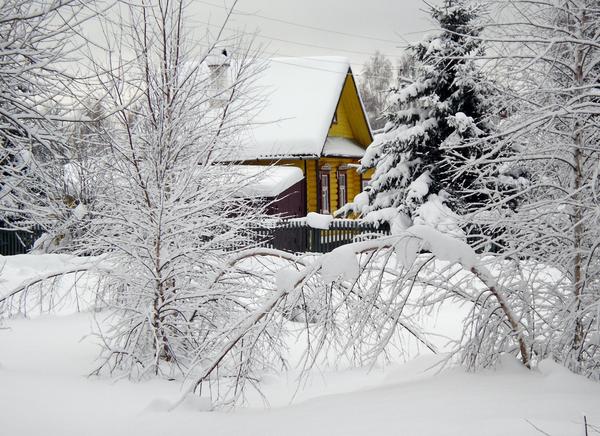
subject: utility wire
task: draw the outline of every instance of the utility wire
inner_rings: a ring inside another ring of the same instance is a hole
[[[346,71],[342,72],[323,67],[300,64],[292,61],[295,59],[313,59],[317,62],[322,63],[326,63],[350,65],[350,62],[345,62],[319,57],[288,56],[279,52],[270,52],[259,49],[259,53],[271,57],[255,56],[256,59],[265,62],[272,62],[297,67],[303,69],[328,72],[334,74],[346,74]],[[361,73],[356,73],[351,73],[355,77],[386,78],[388,77]],[[215,47],[205,43],[199,42],[195,44],[208,48],[213,48]],[[392,71],[400,71],[401,68],[392,67]]]
[[[281,23],[294,26],[308,29],[327,33],[362,39],[398,44],[399,41],[354,33],[350,33],[323,28],[315,26],[307,25],[294,22],[273,17],[266,16],[249,12],[237,11],[233,10],[232,15],[249,16],[256,17],[262,19]],[[226,6],[216,4],[202,0],[195,0],[196,2],[222,9],[229,10]]]
[[[259,50],[260,53],[269,57],[256,56],[256,58],[262,61],[278,63],[297,67],[303,69],[322,71],[334,74],[341,74],[339,70],[334,70],[323,67],[306,65],[302,64],[294,63],[293,59],[313,58],[316,62],[334,64],[351,65],[350,61],[347,62],[324,57],[314,56],[302,56],[285,54],[279,51],[274,52],[265,50]],[[353,72],[353,77],[362,77],[387,79],[389,77],[369,74]],[[229,29],[234,33],[256,37],[263,37],[259,34],[254,32],[247,32]],[[221,28],[221,26],[200,20],[192,20],[197,24]],[[331,47],[315,46],[314,47],[343,51],[344,50]],[[403,68],[395,67],[391,67],[391,71],[396,72],[401,71]],[[296,43],[296,42],[263,36],[265,38],[279,40],[286,42]],[[198,43],[198,45],[211,48],[208,44]],[[372,53],[362,52],[366,54],[372,55]],[[312,46],[307,44],[298,43],[298,44]],[[387,57],[395,57],[387,55],[383,55]],[[197,0],[202,3],[209,3]]]
[[[262,54],[269,56],[269,58],[259,57],[256,58],[265,61],[272,61],[297,66],[301,68],[325,71],[333,73],[337,73],[337,71],[318,67],[312,67],[305,65],[300,65],[289,62],[285,62],[285,59],[272,59],[275,58],[318,58],[318,62],[332,64],[348,64],[349,62],[342,61],[316,56],[304,56],[285,54],[278,50],[274,51],[260,50]],[[282,40],[261,35],[257,33],[229,29],[232,31],[239,34],[262,38],[279,40],[286,42],[296,43],[296,42],[286,40]],[[383,76],[352,72],[354,76],[358,76],[376,78],[386,78]],[[194,20],[195,23],[212,27],[219,27],[221,26],[207,22],[196,20]],[[339,48],[310,45],[301,43],[296,44],[306,45],[321,48],[339,51],[344,50]],[[402,70],[402,68],[396,67],[391,67],[391,70],[396,72]],[[357,53],[363,53],[372,56],[374,53],[360,52],[354,52]],[[383,55],[389,58],[399,57],[383,54]]]
[[[332,50],[338,52],[343,52],[366,55],[370,56],[373,55],[373,52],[360,51],[340,48],[315,44],[300,42],[287,39],[270,36],[259,33],[246,32],[242,31],[236,31],[244,35],[250,35],[258,38],[270,40],[303,46],[308,47],[317,48],[327,50]],[[220,27],[218,25],[203,21],[195,21],[196,23],[212,27]],[[384,56],[393,58],[394,57],[399,57],[399,55],[391,55],[384,53],[382,53]]]

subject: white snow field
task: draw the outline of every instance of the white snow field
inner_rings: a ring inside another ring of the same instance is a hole
[[[261,385],[272,406],[267,408],[256,394],[249,397],[249,405],[232,412],[205,412],[203,401],[190,401],[173,412],[165,412],[166,406],[180,398],[181,384],[176,381],[154,380],[140,383],[86,376],[94,369],[99,348],[96,337],[91,334],[95,317],[90,313],[73,313],[63,310],[62,314],[44,315],[26,319],[9,319],[0,326],[0,435],[14,436],[29,435],[57,436],[184,435],[190,434],[215,435],[331,436],[336,435],[478,435],[584,435],[584,414],[588,420],[590,436],[600,429],[600,384],[575,375],[551,362],[542,362],[538,371],[528,371],[512,359],[504,359],[499,369],[467,374],[462,368],[451,368],[439,372],[431,368],[441,357],[424,354],[409,361],[367,371],[363,369],[315,371],[294,397],[297,386],[297,372],[267,377]],[[0,257],[0,264],[5,263],[0,284],[0,296],[8,283],[17,283],[45,268],[62,267],[69,263],[68,257],[34,256]],[[440,313],[439,331],[453,335],[460,320],[460,312]]]

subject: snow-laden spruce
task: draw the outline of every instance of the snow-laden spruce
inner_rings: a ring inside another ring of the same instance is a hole
[[[490,101],[495,91],[472,58],[483,53],[483,46],[478,37],[480,30],[477,24],[482,7],[463,1],[447,1],[442,6],[432,7],[430,13],[440,28],[439,32],[408,48],[417,65],[415,81],[392,91],[390,109],[385,114],[387,123],[382,133],[377,136],[361,161],[361,172],[374,168],[374,174],[368,188],[369,204],[363,207],[353,204],[369,220],[389,223],[401,230],[415,223],[427,223],[453,233],[461,233],[456,214],[464,214],[484,206],[489,197],[483,188],[486,182],[476,170],[457,171],[457,167],[482,155],[485,151],[480,144],[467,145],[470,140],[493,132],[495,119]],[[448,226],[453,221],[457,224]]]

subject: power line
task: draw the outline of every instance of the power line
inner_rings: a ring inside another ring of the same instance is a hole
[[[328,33],[362,39],[398,44],[398,40],[394,40],[359,34],[332,30],[315,26],[307,25],[277,18],[248,12],[237,11],[233,10],[232,15],[250,16],[262,19],[281,23],[302,28]],[[221,9],[228,10],[227,7],[202,0],[194,0],[197,2]]]
[[[312,65],[306,65],[293,62],[293,59],[306,59],[306,57],[291,56],[287,56],[280,53],[276,53],[263,51],[263,54],[279,56],[275,58],[271,57],[262,57],[258,56],[255,58],[265,62],[272,62],[292,66],[303,69],[328,72],[334,74],[346,74],[346,72],[341,72],[338,70],[334,70],[324,67]],[[350,62],[346,62],[336,61],[332,59],[325,59],[318,57],[312,57],[317,62],[340,64],[345,64],[350,66]],[[353,77],[383,78],[388,78],[384,76],[352,72]],[[393,67],[391,70],[395,72],[400,71],[402,68]],[[311,56],[307,58],[311,60]]]
[[[373,52],[369,52],[352,50],[333,47],[317,45],[317,44],[304,43],[285,39],[268,36],[260,34],[255,35],[260,38],[293,44],[302,46],[322,49],[329,50],[338,51],[350,53],[368,55],[373,55]],[[395,57],[390,55],[384,54],[389,57]]]
[[[266,62],[273,62],[293,66],[304,69],[328,72],[335,74],[343,74],[337,70],[333,70],[323,67],[306,65],[302,64],[294,63],[292,59],[313,59],[317,62],[322,63],[341,64],[350,66],[351,62],[350,61],[346,62],[318,56],[305,56],[289,55],[279,52],[280,51],[275,52],[263,50],[258,50],[258,53],[269,56],[271,57],[253,56],[257,59]],[[381,78],[388,78],[384,76],[352,72],[353,76],[358,77]],[[208,48],[214,48],[215,46],[209,44],[198,42],[195,44]],[[193,20],[197,23],[212,26],[212,24],[196,20]],[[402,70],[402,68],[396,67],[392,67],[391,70],[396,72]],[[257,36],[253,34],[244,32],[239,33]]]
[[[240,31],[236,31],[243,35],[250,35],[254,37],[270,40],[303,46],[308,47],[317,48],[326,50],[330,50],[338,52],[344,52],[364,55],[371,56],[375,53],[373,52],[360,51],[321,45],[301,42],[265,35],[261,33],[257,33]],[[217,28],[221,28],[221,25],[213,24],[209,22],[194,20],[195,23]],[[399,57],[399,55],[392,55],[385,53],[381,53],[385,56],[390,58]]]
[[[268,56],[275,56],[273,57],[257,57],[257,59],[267,62],[274,62],[287,65],[295,66],[301,68],[328,72],[337,74],[341,73],[337,70],[332,70],[324,67],[304,65],[293,62],[293,59],[313,59],[317,62],[321,63],[344,64],[350,66],[351,62],[338,61],[321,57],[313,57],[291,56],[283,54],[279,52],[275,52],[261,51]],[[353,72],[352,75],[356,77],[385,78],[384,76],[374,75],[373,74],[357,73]],[[402,70],[402,68],[392,66],[391,71],[397,72]]]
[[[285,57],[280,59],[276,58],[259,58],[259,59],[270,62],[274,62],[306,69],[316,70],[328,72],[338,74],[347,74],[336,70],[332,70],[325,68],[314,66],[305,65],[291,62],[286,62]],[[380,76],[353,72],[352,75],[354,76],[358,76],[376,78],[385,78],[384,76]],[[328,61],[325,59],[321,59],[315,58],[319,61]],[[401,69],[393,68],[392,71],[398,71]],[[335,63],[341,63],[340,61]]]

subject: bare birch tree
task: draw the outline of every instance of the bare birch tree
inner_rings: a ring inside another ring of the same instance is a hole
[[[110,275],[111,296],[108,301],[111,315],[101,332],[106,348],[102,368],[138,378],[153,374],[168,377],[183,377],[196,364],[202,364],[216,344],[223,340],[237,314],[248,310],[261,292],[242,283],[210,286],[211,279],[229,253],[256,243],[253,226],[263,217],[262,207],[243,198],[243,187],[251,181],[230,164],[244,126],[249,123],[259,101],[252,92],[252,80],[259,66],[250,45],[236,38],[226,40],[219,35],[212,39],[194,40],[186,22],[185,1],[124,4],[124,18],[112,40],[114,46],[105,69],[97,65],[103,101],[110,116],[102,133],[108,143],[107,155],[98,158],[93,174],[97,192],[95,204],[88,209],[89,228],[78,242],[81,250],[108,253],[114,268]],[[260,365],[266,362],[259,353],[251,364]]]

